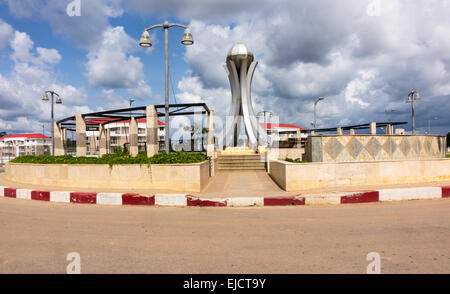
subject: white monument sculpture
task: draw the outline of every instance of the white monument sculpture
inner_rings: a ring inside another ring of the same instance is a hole
[[[226,126],[225,133],[225,140],[226,146],[237,146],[241,125],[241,119],[244,123],[246,136],[248,139],[248,148],[255,150],[260,146],[267,146],[269,139],[264,129],[259,124],[257,120],[253,109],[251,97],[251,86],[254,73],[258,62],[254,60],[254,55],[245,44],[239,43],[233,46],[228,53],[225,68],[227,72],[231,88],[231,103],[229,115]]]

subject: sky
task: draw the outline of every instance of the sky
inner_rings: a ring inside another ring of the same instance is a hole
[[[280,122],[311,128],[314,98],[325,97],[317,106],[317,128],[324,128],[386,121],[386,109],[389,121],[409,122],[405,129],[411,131],[411,105],[404,102],[410,90],[417,90],[423,98],[415,103],[416,132],[427,133],[429,119],[432,133],[446,134],[450,128],[450,0],[341,0],[337,1],[311,0],[215,0],[168,0],[164,1],[152,0],[0,0],[0,131],[11,133],[42,132],[42,123],[50,133],[50,104],[41,100],[44,90],[54,90],[61,95],[64,104],[55,106],[55,118],[59,119],[81,113],[128,107],[130,98],[136,99],[133,106],[164,103],[164,37],[162,29],[150,30],[153,47],[144,49],[137,44],[145,27],[167,21],[189,25],[195,42],[192,46],[181,45],[182,28],[169,29],[170,71],[170,103],[205,102],[216,113],[216,119],[225,119],[232,98],[224,66],[228,51],[236,43],[246,43],[259,63],[253,80],[252,95],[255,111],[270,110]],[[175,118],[173,127],[190,123],[184,118]]]

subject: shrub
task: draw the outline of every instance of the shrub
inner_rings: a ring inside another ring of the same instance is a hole
[[[163,153],[157,154],[150,158],[148,158],[146,152],[141,152],[135,157],[133,157],[128,153],[122,151],[112,154],[108,154],[104,155],[100,158],[92,157],[73,157],[68,155],[60,156],[43,155],[37,156],[32,156],[28,155],[24,156],[20,156],[10,161],[14,163],[51,164],[107,164],[111,166],[113,165],[128,164],[174,164],[197,163],[205,161],[207,157],[204,153],[194,153],[176,152],[167,154]]]
[[[300,159],[300,158],[295,159],[287,158],[283,161],[286,161],[292,163],[307,163],[308,161]]]

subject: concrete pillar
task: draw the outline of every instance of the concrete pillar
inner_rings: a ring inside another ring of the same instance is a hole
[[[138,125],[136,120],[133,116],[130,121],[129,127],[130,141],[130,154],[133,158],[134,157],[138,155]]]
[[[301,130],[299,129],[297,129],[296,134],[296,148],[301,148]]]
[[[350,135],[355,135],[355,130],[354,129],[350,129]]]
[[[67,130],[68,129],[64,128],[62,130],[62,134],[63,144],[64,152],[66,155],[67,149]]]
[[[389,124],[386,126],[386,134],[389,135],[393,135],[393,125]]]
[[[147,156],[151,157],[159,152],[158,137],[158,125],[157,123],[158,119],[156,110],[154,106],[155,105],[148,105],[146,108],[146,118],[147,138],[146,142]]]
[[[208,131],[207,144],[207,156],[210,157],[214,157],[215,146],[214,141],[214,111],[212,110],[210,110],[210,112],[207,116]]]
[[[108,154],[107,143],[107,130],[104,125],[100,124],[99,125],[99,153],[100,157],[106,154]]]
[[[376,122],[371,122],[370,125],[370,133],[371,135],[375,135],[377,134],[376,127]]]
[[[62,127],[61,129],[61,124],[56,124],[58,123],[54,122],[54,136],[55,154],[53,155],[58,156],[65,155],[64,147],[63,132]]]
[[[337,130],[337,134],[338,136],[342,136],[343,135],[343,131],[342,127],[338,127]]]
[[[81,114],[78,114],[74,117],[76,117],[76,155],[77,157],[86,156],[86,124],[84,119]]]

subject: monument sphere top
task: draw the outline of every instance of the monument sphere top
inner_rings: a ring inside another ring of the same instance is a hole
[[[237,43],[230,49],[228,53],[227,58],[233,61],[237,64],[238,64],[243,60],[247,59],[250,64],[254,59],[254,55],[253,54],[245,44],[241,43]]]

